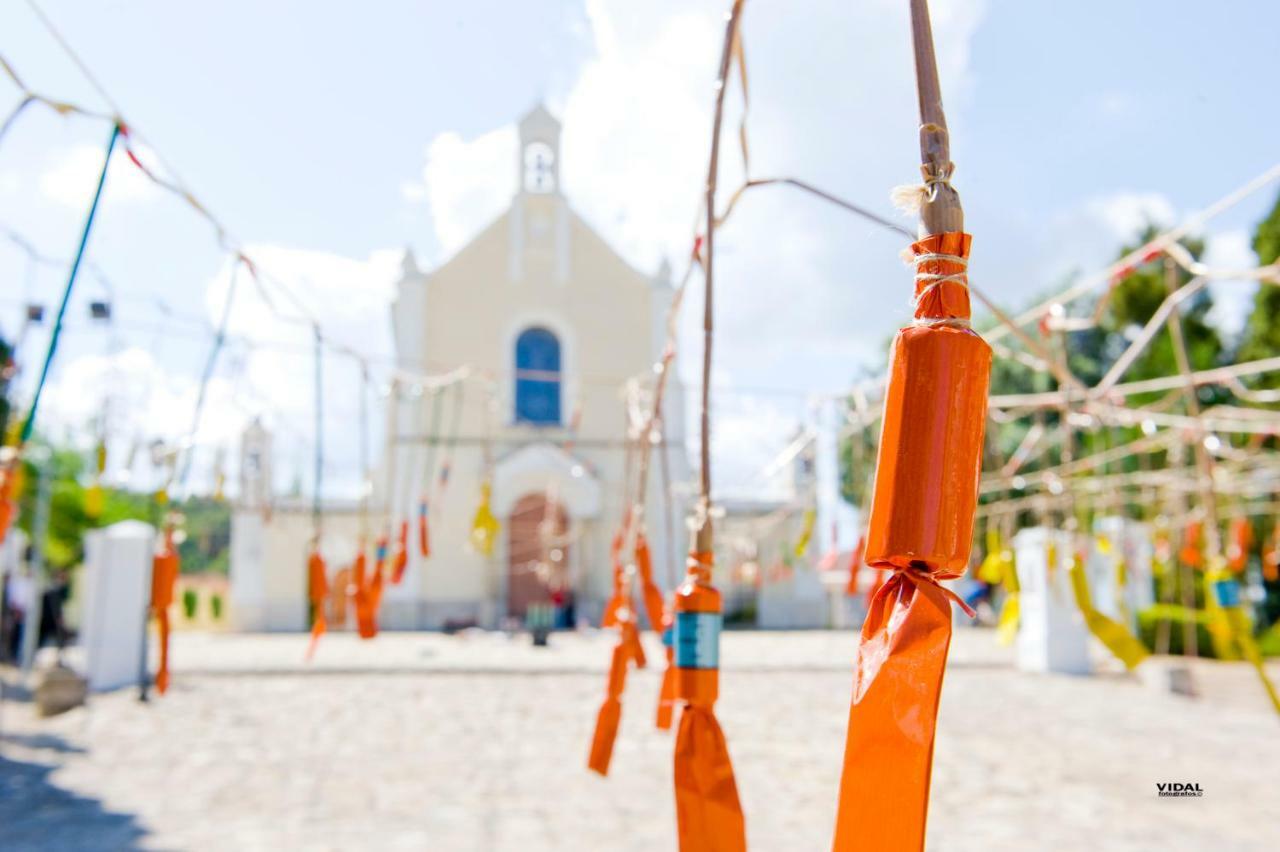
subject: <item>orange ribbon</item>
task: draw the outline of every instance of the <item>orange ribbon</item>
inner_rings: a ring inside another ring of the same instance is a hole
[[[851,555],[849,569],[849,577],[846,588],[846,596],[853,597],[857,595],[857,584],[858,578],[863,561],[863,557],[865,545],[865,535],[861,535],[858,540]]]
[[[676,701],[674,639],[674,617],[673,608],[664,613],[661,637],[664,648],[666,663],[660,688],[655,723],[658,729],[667,730],[671,728]]]
[[[162,695],[166,692],[170,681],[169,668],[169,644],[170,630],[169,609],[173,601],[174,589],[180,569],[180,558],[173,544],[171,528],[165,532],[161,549],[153,558],[153,565],[151,595],[151,609],[157,620],[159,636],[159,666],[155,680],[156,689]]]
[[[923,849],[936,717],[944,668],[952,631],[951,611],[947,591],[918,572],[895,571],[877,592],[862,629],[851,708],[833,849],[837,852],[891,852]]]
[[[425,559],[431,555],[428,515],[428,502],[424,499],[419,503],[418,514],[418,533],[421,556]]]
[[[637,569],[642,583],[642,592],[646,613],[651,629],[657,632],[662,630],[664,610],[664,604],[661,591],[654,580],[653,575],[651,552],[644,532],[638,532],[635,544],[635,557]]]
[[[607,776],[621,715],[621,697],[624,690],[628,664],[632,653],[628,645],[627,628],[629,624],[632,632],[636,629],[628,622],[623,622],[617,643],[612,653],[605,698],[599,710],[588,760],[588,768],[603,776]]]
[[[17,514],[18,506],[15,497],[15,483],[19,476],[17,471],[22,462],[16,458],[7,465],[0,466],[0,545],[6,540],[8,530]]]
[[[403,520],[400,525],[397,543],[397,549],[392,560],[391,575],[390,579],[392,584],[397,585],[401,582],[408,563],[408,546],[409,524],[407,520]]]
[[[313,610],[311,635],[305,655],[305,661],[311,661],[320,638],[328,630],[325,615],[325,600],[329,593],[329,585],[327,579],[327,565],[317,549],[313,549],[308,560],[309,584],[309,595]]]

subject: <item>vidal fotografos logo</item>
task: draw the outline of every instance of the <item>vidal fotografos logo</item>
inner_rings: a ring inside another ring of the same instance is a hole
[[[1158,797],[1201,797],[1205,794],[1198,783],[1192,782],[1185,783],[1181,782],[1156,783]]]

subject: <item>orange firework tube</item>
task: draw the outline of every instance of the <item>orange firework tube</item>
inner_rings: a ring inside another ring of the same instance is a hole
[[[326,599],[329,593],[329,585],[327,579],[327,566],[318,549],[313,549],[308,560],[309,586],[309,595],[312,606],[312,627],[310,640],[305,655],[305,660],[309,661],[314,653],[320,638],[327,630],[327,625],[324,608]]]
[[[1228,559],[1228,567],[1234,572],[1243,573],[1247,565],[1249,552],[1253,544],[1253,534],[1251,525],[1246,517],[1237,517],[1232,520],[1230,534],[1230,542],[1227,553]]]
[[[660,689],[655,724],[658,729],[667,730],[671,728],[676,697],[675,690],[674,628],[672,614],[669,612],[664,615],[662,637],[666,660],[666,664]]]
[[[916,323],[900,331],[893,344],[866,546],[866,564],[893,571],[873,597],[861,632],[833,849],[913,852],[923,849],[937,709],[951,633],[950,601],[959,600],[938,581],[962,576],[970,555],[982,453],[991,360],[991,348],[968,326],[969,300],[964,276],[971,238],[966,233],[948,232],[927,236],[911,246],[916,258]]]
[[[866,539],[864,534],[858,540],[851,555],[849,569],[849,577],[846,588],[846,596],[853,597],[857,595],[857,582],[863,561]]]
[[[167,530],[160,550],[153,558],[153,567],[151,593],[151,609],[157,620],[159,636],[159,666],[155,680],[156,689],[162,695],[166,692],[169,684],[169,642],[170,630],[169,609],[173,601],[175,583],[180,570],[180,559],[172,540],[172,530]]]
[[[675,694],[684,707],[675,741],[674,774],[680,852],[740,852],[746,849],[744,819],[725,738],[712,710],[718,695],[719,638],[722,622],[722,598],[711,582],[712,553],[692,553],[689,559],[687,577],[675,593],[674,616]]]
[[[655,582],[653,576],[651,551],[643,532],[637,534],[635,545],[635,558],[642,585],[642,592],[646,613],[651,629],[657,632],[663,629],[664,604],[661,591]]]
[[[408,549],[409,523],[405,519],[400,525],[397,543],[397,549],[393,557],[390,577],[392,584],[398,585],[402,579],[408,563]]]
[[[428,517],[428,503],[426,499],[420,501],[418,508],[418,535],[421,555],[424,559],[429,557],[431,552]]]

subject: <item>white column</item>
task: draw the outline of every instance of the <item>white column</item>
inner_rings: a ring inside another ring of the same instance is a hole
[[[1020,590],[1019,601],[1020,623],[1016,646],[1016,666],[1023,671],[1074,674],[1087,674],[1091,672],[1088,650],[1088,632],[1074,599],[1069,574],[1072,556],[1071,536],[1067,532],[1038,527],[1020,530],[1013,540]],[[1057,564],[1050,565],[1051,554]]]
[[[88,532],[85,537],[86,557],[84,567],[84,609],[80,637],[86,653],[86,676],[91,690],[107,690],[137,684],[144,665],[146,620],[150,599],[151,575],[156,532],[152,526],[138,521],[125,521],[105,528]]]

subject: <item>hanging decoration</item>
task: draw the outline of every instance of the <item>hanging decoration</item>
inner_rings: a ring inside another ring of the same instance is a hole
[[[394,585],[400,585],[409,561],[409,524],[408,520],[401,520],[399,528],[396,550],[392,559],[390,582]]]
[[[308,561],[308,583],[309,595],[312,611],[312,624],[310,638],[304,659],[310,661],[314,654],[320,638],[327,630],[325,611],[326,600],[329,594],[329,586],[327,578],[327,567],[325,561],[317,548],[313,545]]]
[[[1273,532],[1262,554],[1262,573],[1265,581],[1272,583],[1280,581],[1280,522],[1273,527]],[[0,541],[2,541],[2,530],[0,530]]]
[[[1184,529],[1182,546],[1179,552],[1179,558],[1182,563],[1192,568],[1203,569],[1205,563],[1203,551],[1203,540],[1204,534],[1202,521],[1193,520],[1188,522]]]
[[[865,533],[861,533],[850,556],[847,581],[845,594],[850,597],[856,596],[858,592],[858,581],[861,568],[864,562],[864,553],[866,541]]]
[[[17,448],[9,446],[0,447],[0,544],[4,543],[10,528],[18,513],[18,501],[22,492],[22,462]]]
[[[1125,626],[1097,610],[1092,601],[1085,566],[1085,555],[1078,551],[1073,554],[1070,570],[1070,578],[1074,599],[1090,633],[1130,670],[1134,668],[1149,656],[1148,650]]]
[[[497,536],[501,526],[498,520],[493,514],[491,508],[492,483],[487,479],[480,485],[480,500],[472,521],[471,534],[471,543],[474,549],[483,556],[492,556]]]
[[[85,515],[92,520],[96,520],[101,516],[104,505],[104,495],[101,482],[106,469],[107,453],[105,441],[100,438],[96,444],[94,452],[94,474],[89,486],[85,489],[84,502]]]
[[[798,559],[804,557],[808,550],[816,520],[816,509],[810,508],[805,510],[802,519],[801,531],[794,547],[794,556]]]
[[[718,695],[720,630],[722,622],[722,600],[719,591],[711,585],[713,558],[708,552],[696,552],[690,555],[686,578],[674,595],[675,697],[683,706],[676,738],[674,769],[680,850],[746,850],[744,819],[725,738],[713,711]]]
[[[963,210],[950,180],[953,171],[925,0],[911,0],[911,12],[922,125],[920,135],[924,183],[910,193],[919,206],[924,237],[911,246],[916,268],[914,324],[900,331],[893,343],[866,547],[867,563],[893,571],[872,599],[859,646],[833,849],[909,852],[923,850],[937,710],[952,628],[951,601],[972,613],[941,581],[962,576],[969,558],[977,500],[992,353],[989,345],[969,327],[970,310],[966,271],[971,237],[963,231]]]
[[[711,582],[714,547],[711,476],[711,395],[716,215],[716,192],[720,141],[725,96],[733,63],[737,60],[746,116],[747,80],[740,26],[744,0],[735,0],[727,18],[716,86],[708,173],[703,207],[706,218],[703,247],[704,298],[703,303],[703,347],[700,406],[700,463],[699,500],[694,524],[695,536],[684,580],[674,594],[675,697],[683,708],[675,739],[673,768],[680,852],[745,852],[745,821],[725,737],[713,711],[718,695],[722,598]],[[745,123],[740,134],[744,164],[747,156]]]
[[[658,729],[667,730],[671,728],[676,701],[674,638],[674,614],[671,608],[664,613],[661,637],[666,662],[660,687],[655,723]]]
[[[169,662],[169,641],[171,628],[169,610],[173,602],[176,580],[180,571],[180,559],[174,540],[174,525],[171,518],[167,523],[159,546],[153,558],[150,605],[152,615],[156,619],[158,631],[159,665],[155,679],[155,686],[161,695],[166,693],[170,681]]]
[[[1220,558],[1214,560],[1206,574],[1206,612],[1210,634],[1219,659],[1245,659],[1254,669],[1274,709],[1280,715],[1280,695],[1267,672],[1261,652],[1253,635],[1249,616],[1243,604],[1240,583],[1236,573],[1228,569]]]
[[[1247,517],[1239,516],[1232,519],[1230,527],[1229,543],[1227,549],[1227,565],[1229,569],[1237,574],[1242,574],[1247,566],[1249,554],[1254,544],[1252,527]]]
[[[427,499],[423,498],[419,502],[418,506],[417,523],[419,550],[420,554],[423,559],[429,558],[431,554],[430,536],[429,529],[428,514],[429,508]]]

